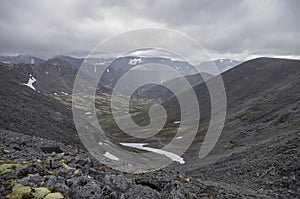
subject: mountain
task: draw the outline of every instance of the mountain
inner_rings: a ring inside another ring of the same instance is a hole
[[[225,125],[220,138],[212,151],[203,159],[197,158],[201,144],[208,128],[211,114],[211,107],[209,94],[205,83],[201,83],[193,87],[198,99],[201,117],[198,132],[191,146],[183,156],[185,163],[181,165],[175,164],[169,167],[184,171],[193,176],[210,181],[218,182],[252,190],[262,189],[261,193],[274,197],[278,195],[282,197],[299,198],[297,179],[300,175],[298,168],[300,164],[299,142],[300,104],[299,100],[300,94],[300,60],[295,60],[268,58],[257,58],[243,63],[221,74],[226,91],[227,101],[227,112]],[[181,114],[178,99],[174,96],[162,103],[166,110],[168,118],[163,130],[153,137],[145,139],[139,139],[126,136],[116,127],[114,122],[103,128],[114,135],[115,142],[148,143],[148,147],[161,148],[175,138]],[[132,117],[137,124],[144,125],[150,122],[147,110]],[[214,84],[217,78],[210,78],[210,84]],[[180,95],[186,95],[185,91]],[[103,125],[108,124],[103,121]]]
[[[204,82],[197,76],[193,75],[185,77],[191,82],[199,103],[201,115],[198,132],[191,146],[183,155],[184,164],[175,163],[159,171],[136,175],[119,172],[100,164],[85,151],[79,139],[73,122],[71,106],[71,91],[78,68],[60,59],[51,59],[41,64],[10,64],[0,63],[0,131],[1,137],[0,160],[0,182],[4,184],[0,189],[1,196],[11,195],[12,199],[20,184],[27,186],[28,195],[35,194],[39,186],[48,187],[55,186],[56,191],[68,197],[91,198],[96,194],[106,197],[124,197],[179,198],[299,198],[299,174],[300,156],[299,150],[300,112],[300,60],[265,58],[257,58],[243,63],[222,73],[227,99],[227,112],[225,124],[222,134],[214,148],[204,159],[198,159],[198,153],[209,124],[211,112],[211,106],[207,83],[216,84],[216,77],[210,76],[208,82]],[[170,96],[163,101],[158,100],[165,109],[168,116],[165,126],[158,134],[146,139],[136,138],[125,134],[118,128],[112,118],[110,104],[111,87],[99,84],[95,105],[98,118],[102,127],[115,144],[126,143],[148,143],[148,148],[160,149],[174,139],[181,119],[180,107],[176,96]],[[129,111],[132,115],[132,119],[138,124],[145,125],[149,123],[149,108],[151,104],[143,99],[134,99]],[[121,58],[118,62],[126,64],[124,72],[140,61],[133,58]],[[131,150],[136,152],[145,151],[141,149],[131,149],[123,145],[124,149]],[[169,83],[177,83],[180,79],[170,79]],[[111,67],[120,70],[121,63]],[[116,80],[107,78],[107,82],[112,83]],[[156,96],[162,91],[155,91]],[[186,90],[179,95],[186,95]],[[193,112],[188,115],[193,118]]]
[[[17,64],[21,63],[28,64],[37,64],[44,63],[45,61],[45,60],[35,57],[27,55],[20,55],[16,56],[0,56],[0,62],[2,62],[10,64]]]
[[[179,61],[175,61],[168,58],[158,57],[149,57],[127,56],[123,56],[125,57],[120,57],[110,62],[108,67],[103,76],[100,80],[101,83],[112,86],[116,84],[116,82],[120,79],[122,75],[126,73],[127,71],[132,70],[136,73],[138,73],[136,77],[142,79],[143,79],[150,75],[158,80],[162,80],[175,78],[177,76],[173,76],[167,77],[170,73],[163,67],[158,65],[165,65],[166,67],[170,67],[179,72],[184,76],[194,74],[197,72],[195,68],[187,62]]]
[[[240,64],[242,62],[230,59],[219,59],[217,60],[213,60],[213,62],[203,62],[198,65],[199,68],[214,67],[215,67],[216,66],[220,72],[221,73],[222,73]],[[215,66],[214,65],[215,63]]]
[[[59,56],[55,56],[54,59],[58,59],[66,62],[76,67],[77,68],[79,68],[81,65],[84,59],[85,58],[76,58],[69,56],[61,55],[57,55]]]
[[[299,197],[297,190],[299,186],[295,184],[297,178],[300,174],[298,170],[300,153],[299,154],[300,106],[299,100],[300,94],[300,87],[298,86],[300,82],[300,60],[295,60],[264,58],[257,58],[243,63],[223,73],[222,76],[226,90],[227,102],[227,113],[225,127],[218,142],[214,148],[205,159],[194,159],[197,155],[203,139],[203,132],[207,130],[210,114],[210,109],[209,96],[204,84],[200,84],[194,88],[198,96],[202,118],[199,129],[199,133],[192,146],[183,157],[190,158],[191,163],[184,166],[183,170],[189,170],[189,174],[203,179],[221,182],[256,190],[261,188],[267,193],[284,197],[296,198]],[[177,101],[170,100],[165,106],[170,106]],[[214,81],[213,77],[210,81]]]
[[[141,98],[148,99],[152,99],[159,98],[163,101],[165,101],[174,96],[174,95],[175,94],[164,86],[171,85],[176,88],[178,92],[184,92],[185,88],[181,83],[182,78],[185,78],[189,83],[191,87],[195,86],[203,82],[204,82],[203,76],[206,80],[214,77],[210,74],[206,73],[201,73],[203,74],[196,74],[180,77],[175,77],[164,82],[163,81],[161,85],[154,84],[143,86],[135,91],[134,96]]]
[[[226,91],[227,103],[227,113],[225,127],[222,134],[225,140],[220,142],[215,148],[215,153],[222,151],[221,148],[230,143],[238,143],[235,149],[241,148],[261,141],[287,133],[285,130],[293,131],[297,131],[298,113],[299,103],[297,99],[300,89],[297,85],[300,81],[299,77],[300,69],[300,60],[295,60],[264,58],[258,58],[243,63],[225,72],[221,75],[223,80]],[[210,100],[208,91],[205,82],[194,87],[195,92],[198,97],[202,117],[199,131],[207,129],[210,116]],[[181,110],[176,108],[176,98],[174,97],[164,102],[164,106],[172,108],[172,115],[181,115],[174,110]],[[224,150],[224,155],[228,152],[233,152],[230,150]],[[208,81],[214,82],[216,78],[212,78]],[[253,135],[256,139],[250,139]],[[281,126],[280,130],[277,126]]]

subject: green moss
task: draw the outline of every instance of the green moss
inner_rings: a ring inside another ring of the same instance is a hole
[[[7,189],[12,189],[12,187],[14,187],[16,183],[16,181],[12,179],[10,179],[6,181],[3,183],[3,186]]]
[[[51,193],[47,195],[44,199],[64,199],[64,197],[61,193],[55,192],[57,193]]]
[[[19,184],[15,184],[15,185],[12,189],[12,193],[7,196],[8,199],[25,199],[32,198],[31,192],[32,190],[32,188],[28,186],[26,186]]]
[[[63,115],[61,113],[57,111],[56,114],[60,116]]]
[[[25,91],[21,92],[26,96],[30,96],[30,94],[29,94]]]
[[[60,162],[62,163],[62,167],[68,170],[74,169],[72,167],[68,166],[67,161],[63,159],[61,159]]]
[[[81,169],[77,169],[74,171],[74,175],[76,175],[80,170]]]
[[[56,187],[55,186],[51,186],[47,188],[50,192],[55,192],[56,191]]]
[[[8,152],[2,149],[0,149],[0,155],[6,154]]]
[[[11,172],[20,168],[26,164],[20,163],[10,163],[8,164],[4,164],[0,165],[0,175],[3,175]]]
[[[29,186],[25,186],[21,184],[18,184],[13,180],[10,181],[7,181],[5,186],[7,190],[8,189],[11,189],[11,188],[8,187],[11,186],[12,190],[10,194],[5,197],[8,199],[45,199],[43,198],[52,199],[63,199],[64,197],[61,193],[55,192],[56,193],[52,193],[50,192],[54,192],[56,188],[55,187],[43,188],[45,187],[33,188]]]
[[[49,165],[44,163],[43,165],[42,163],[43,168],[47,169],[48,171],[50,169]]]
[[[40,187],[42,188],[34,188],[34,190],[32,194],[34,197],[34,199],[42,199],[46,197],[47,195],[51,193],[51,191],[46,188]]]
[[[42,177],[41,184],[42,186],[45,182],[45,178],[43,177]]]

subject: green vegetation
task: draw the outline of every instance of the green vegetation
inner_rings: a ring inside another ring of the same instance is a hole
[[[27,162],[24,162],[20,163],[5,163],[0,165],[0,175],[3,175],[11,172],[15,170],[17,170],[24,166],[25,165],[29,163]]]
[[[61,193],[55,192],[56,188],[52,186],[52,187],[45,188],[47,187],[35,187],[25,186],[16,182],[17,176],[13,176],[7,180],[3,182],[3,186],[8,190],[11,190],[11,193],[6,196],[7,199],[41,199],[45,198],[52,199],[63,199],[64,197]],[[3,175],[19,169],[25,165],[29,164],[29,162],[18,162],[9,161],[9,160],[4,163],[0,165],[0,175]],[[59,161],[62,163],[62,167],[66,169],[71,169],[71,167],[69,167],[64,159],[60,159],[55,161]],[[43,185],[45,179],[42,179],[41,185]],[[29,177],[32,174],[28,174]]]
[[[31,191],[32,193],[32,188],[28,186],[24,186],[20,184],[15,184],[12,189],[11,195],[10,193],[7,197],[9,199],[27,199],[32,198]]]
[[[89,96],[80,94],[76,95],[53,95],[53,98],[66,106],[72,106],[72,98],[73,98],[77,101],[75,108],[85,111],[91,110],[92,106],[95,105],[97,117],[101,118],[106,117],[104,118],[110,117],[112,116],[111,105],[111,94],[105,93],[101,93],[101,94],[94,96]],[[162,103],[160,99],[148,99],[150,100],[136,98],[132,98],[130,99],[129,108],[129,113],[134,114],[132,113],[137,113],[142,112],[148,110],[153,105],[158,103]],[[126,101],[125,97],[121,96],[116,96],[118,97],[114,97],[114,99],[117,103],[116,102],[117,105],[116,110],[123,110],[123,108],[126,104],[127,99]],[[87,104],[87,102],[95,102],[95,104]]]
[[[40,188],[36,188],[34,189],[34,193],[32,193],[33,197],[36,199],[41,199],[46,198],[44,197],[51,193],[52,192],[48,189],[43,187]]]
[[[53,192],[56,190],[51,188],[40,187],[36,188],[28,186],[25,186],[21,184],[16,183],[16,181],[9,181],[11,187],[12,185],[11,193],[5,197],[8,199],[64,199],[64,197],[61,193],[57,192]]]

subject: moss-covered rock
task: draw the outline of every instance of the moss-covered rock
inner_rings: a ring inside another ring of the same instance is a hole
[[[12,192],[8,195],[5,197],[8,199],[45,199],[43,198],[52,199],[63,199],[64,197],[61,193],[57,192],[53,193],[50,193],[55,191],[55,187],[53,188],[47,188],[43,187],[35,188],[29,186],[25,186],[21,184],[19,184],[14,181],[9,181],[9,185],[12,186]]]
[[[57,192],[53,193],[51,193],[47,195],[44,199],[64,199],[64,197],[61,193]]]
[[[46,188],[40,187],[42,188],[35,188],[32,194],[34,198],[35,199],[42,199],[46,197],[47,195],[51,193],[51,191]]]
[[[28,186],[26,186],[19,184],[15,184],[13,188],[12,187],[12,192],[6,197],[9,199],[25,199],[32,198],[31,192],[32,190],[32,188]]]
[[[1,165],[0,166],[0,175],[3,175],[11,172],[20,168],[25,165],[27,164],[23,163],[5,163]]]

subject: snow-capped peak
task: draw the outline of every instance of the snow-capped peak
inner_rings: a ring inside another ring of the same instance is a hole
[[[141,63],[141,58],[132,58],[134,59],[130,59],[128,63],[130,65],[136,65],[140,63]]]

